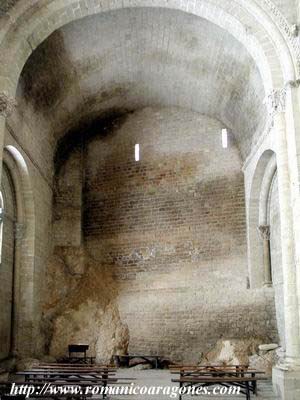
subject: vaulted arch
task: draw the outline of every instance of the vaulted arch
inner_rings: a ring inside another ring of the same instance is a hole
[[[33,50],[55,30],[70,22],[85,16],[104,12],[115,9],[141,6],[146,7],[152,7],[173,8],[205,18],[225,29],[242,42],[245,47],[256,61],[266,86],[266,90],[282,86],[284,82],[295,80],[297,73],[297,55],[293,49],[294,42],[287,23],[273,4],[266,0],[259,6],[255,0],[247,0],[223,1],[222,5],[206,1],[199,2],[189,1],[183,2],[158,0],[154,1],[146,0],[136,2],[129,0],[125,2],[105,1],[97,1],[87,0],[83,3],[76,0],[70,0],[63,2],[56,0],[44,1],[42,5],[38,2],[29,3],[21,1],[11,10],[11,16],[18,24],[17,30],[9,19],[2,31],[1,52],[5,61],[0,69],[1,83],[9,94],[13,96],[16,89],[19,75],[26,61]],[[286,40],[290,40],[290,46]]]

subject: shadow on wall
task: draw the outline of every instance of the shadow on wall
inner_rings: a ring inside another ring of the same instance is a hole
[[[39,51],[33,52],[25,65],[20,78],[18,89],[18,100],[24,98],[26,102],[31,103],[34,108],[35,112],[39,112],[48,113],[50,108],[54,106],[58,101],[61,95],[66,92],[71,85],[74,79],[76,79],[76,75],[65,46],[64,36],[61,32],[57,31],[53,33],[50,41],[46,41],[39,46]]]
[[[43,328],[45,339],[46,353],[57,358],[65,356],[68,346],[72,342],[85,342],[89,344],[91,355],[95,355],[98,362],[109,363],[114,353],[122,354],[127,352],[129,340],[129,331],[127,326],[121,321],[117,304],[118,287],[107,268],[101,261],[94,260],[82,244],[83,182],[83,175],[85,144],[96,131],[100,136],[105,138],[108,132],[112,132],[116,126],[123,122],[119,114],[113,113],[113,118],[110,114],[93,123],[86,121],[79,125],[75,132],[69,132],[59,144],[54,161],[56,169],[55,190],[53,206],[53,227],[55,248],[47,269],[47,286],[46,300],[44,307]]]

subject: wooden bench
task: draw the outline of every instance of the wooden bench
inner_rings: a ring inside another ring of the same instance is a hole
[[[94,364],[88,363],[89,364],[71,363],[41,363],[37,366],[39,367],[48,368],[73,368],[71,369],[78,368],[114,368],[114,366],[112,365],[106,365],[98,364],[92,363]]]
[[[42,387],[46,384],[58,386],[78,386],[82,387],[93,386],[101,386],[105,388],[111,384],[128,384],[128,381],[133,381],[133,378],[122,378],[116,376],[116,369],[108,366],[98,366],[94,365],[91,367],[87,367],[83,365],[78,365],[74,368],[69,366],[63,367],[54,365],[48,366],[44,365],[40,365],[27,371],[17,372],[16,376],[24,376],[25,382],[18,382],[17,385],[27,384],[28,385],[34,385],[38,388]],[[47,397],[46,393],[45,395],[39,397]],[[64,397],[63,394],[57,397]],[[105,397],[105,391],[102,396]],[[86,397],[84,394],[82,397]]]
[[[215,373],[224,374],[230,374],[230,375],[234,374],[237,376],[242,375],[246,373],[259,374],[264,374],[266,371],[260,371],[252,369],[247,366],[239,366],[241,365],[235,366],[214,366],[210,365],[204,366],[191,366],[177,367],[171,366],[170,369],[171,374],[176,374],[180,373],[182,376],[195,375],[199,373],[204,373],[211,374]]]
[[[94,372],[86,371],[75,371],[71,372],[53,371],[31,370],[29,371],[17,372],[16,375],[24,376],[26,382],[31,380],[38,379],[42,380],[42,379],[46,380],[57,379],[69,378],[71,377],[75,379],[104,379],[110,377],[115,376],[115,372],[103,371]]]
[[[47,383],[57,386],[65,385],[74,386],[80,386],[80,387],[92,385],[93,386],[103,386],[104,388],[110,384],[115,384],[120,380],[115,376],[115,372],[109,372],[108,369],[100,371],[81,370],[75,369],[77,370],[69,371],[41,370],[17,372],[15,375],[24,376],[26,382],[29,386],[33,383],[43,385]]]
[[[241,393],[246,396],[246,400],[250,400],[251,386],[255,380],[256,385],[258,381],[265,380],[268,378],[260,377],[255,377],[245,376],[241,377],[233,376],[229,376],[223,375],[225,376],[213,376],[185,377],[177,379],[172,379],[172,383],[173,382],[179,383],[180,390],[183,387],[191,387],[189,386],[202,387],[213,386],[218,385],[228,387],[232,386],[241,388]],[[183,399],[182,398],[182,394],[180,392],[179,396],[179,400]]]
[[[138,358],[142,359],[149,363],[153,368],[158,369],[161,365],[162,356],[154,355],[114,355],[115,366],[119,368],[122,364],[121,359],[125,359],[126,361],[126,366],[129,367],[129,362],[131,359]]]
[[[67,389],[71,386],[80,388],[80,389],[91,386],[96,387],[106,387],[111,384],[119,384],[121,383],[118,378],[113,378],[109,379],[99,380],[97,382],[84,380],[83,381],[79,380],[66,379],[54,382],[50,381],[41,380],[31,381],[27,383],[25,382],[0,382],[0,390],[1,400],[3,396],[8,399],[13,399],[20,400],[24,398],[28,399],[29,398],[60,398],[71,398],[69,393],[62,394],[64,393],[49,394],[47,390],[41,393],[41,389],[43,388],[43,384],[55,385],[58,388],[63,388]],[[36,389],[35,393],[28,397],[23,394],[15,394],[11,396],[11,391],[13,383],[16,387],[20,387],[26,384],[31,387],[37,388]],[[93,395],[90,391],[88,394],[79,392],[76,395],[73,391],[72,398],[84,399]],[[107,397],[106,396],[104,391],[103,398]]]
[[[201,369],[223,370],[236,370],[240,371],[243,370],[247,370],[249,369],[249,365],[200,365],[182,365],[172,364],[168,366],[170,370],[178,370]]]
[[[52,371],[71,372],[75,371],[78,372],[95,372],[99,371],[100,372],[105,371],[116,372],[116,369],[113,367],[98,366],[90,367],[82,367],[84,366],[78,367],[64,367],[44,366],[37,366],[29,370],[34,371],[47,371],[51,372]]]
[[[38,366],[31,369],[29,370],[32,372],[41,372],[51,374],[49,373],[54,373],[71,374],[99,374],[116,373],[117,369],[113,367],[104,367],[99,366],[95,367],[83,367],[83,365],[80,366],[82,367],[65,367],[43,366]]]
[[[250,391],[257,395],[257,381],[266,379],[258,375],[264,374],[264,371],[258,371],[242,365],[224,366],[213,366],[209,365],[205,366],[176,366],[172,365],[170,368],[171,374],[180,374],[179,379],[172,380],[172,382],[178,382],[186,386],[200,386],[200,383],[204,386],[208,386],[214,384],[220,384],[227,387],[229,383],[223,384],[228,381],[232,382],[232,386],[238,386],[244,390],[243,394],[246,394],[247,400],[250,399]]]

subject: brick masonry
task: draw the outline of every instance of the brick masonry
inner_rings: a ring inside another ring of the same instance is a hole
[[[193,80],[187,86],[186,79],[196,73],[197,57],[204,54],[205,40],[194,40],[206,36],[212,24],[189,15],[168,11],[144,9],[126,10],[121,13],[115,12],[75,22],[59,30],[35,52],[25,68],[19,82],[18,95],[19,111],[8,122],[5,143],[17,146],[28,164],[34,191],[36,228],[34,293],[36,314],[34,324],[40,321],[40,309],[44,296],[44,278],[46,262],[51,251],[52,232],[51,227],[53,155],[56,138],[61,136],[89,110],[92,118],[111,106],[135,109],[150,104],[165,104],[187,106],[215,116],[235,128],[236,145],[233,159],[229,161],[216,151],[220,139],[204,138],[216,121],[203,118],[201,130],[195,120],[182,122],[184,110],[171,109],[168,117],[157,108],[129,114],[125,123],[106,136],[101,133],[81,149],[74,150],[54,186],[56,196],[53,209],[54,243],[58,246],[77,247],[84,246],[100,265],[104,264],[111,270],[118,288],[118,299],[122,320],[129,324],[131,335],[130,349],[135,342],[138,349],[157,349],[164,338],[143,341],[136,326],[136,315],[143,316],[145,336],[160,329],[165,317],[165,342],[162,349],[168,348],[167,342],[174,343],[177,334],[181,338],[190,331],[196,347],[201,348],[205,340],[200,339],[199,326],[204,332],[221,332],[229,319],[234,321],[225,328],[225,335],[244,336],[242,326],[251,325],[244,314],[254,321],[255,335],[275,337],[273,290],[246,290],[245,226],[243,220],[243,184],[238,147],[244,158],[250,150],[254,128],[263,126],[264,108],[260,106],[264,95],[259,73],[253,62],[238,42],[232,43],[229,34],[214,26],[210,33],[211,64],[216,63],[219,78],[218,87],[214,87],[207,99],[201,94],[214,84],[214,72],[203,80],[203,70],[196,78],[202,77],[203,87],[196,87]],[[153,50],[157,58],[149,57],[142,70],[159,71],[156,75],[145,76],[128,89],[128,78],[140,76],[141,71],[137,70],[144,47]],[[210,293],[215,290],[227,296],[228,278],[237,289],[229,306],[241,310],[235,315],[242,320],[235,322],[235,317],[228,319],[226,302]],[[146,121],[151,135],[153,128],[146,113],[162,135],[155,139],[136,133]],[[124,155],[133,157],[133,145],[136,140],[142,141],[142,162],[138,165]],[[294,8],[281,1],[275,1],[292,24],[295,18]],[[194,310],[191,319],[178,328],[180,306],[184,310]],[[172,65],[173,55],[187,66],[177,79],[167,79],[178,70],[176,58]],[[278,240],[277,200],[271,200],[275,204],[270,216],[275,220],[273,236]],[[32,44],[37,43],[45,28],[41,24],[28,40]],[[130,144],[121,142],[118,133],[129,127]],[[279,265],[280,256],[273,245],[272,254],[273,265]],[[167,352],[177,357],[188,352],[174,349],[173,344]],[[110,18],[128,34],[111,29]],[[127,77],[114,86],[109,83],[115,76]],[[218,323],[210,321],[207,328],[203,321],[218,314]],[[130,60],[118,50],[127,48],[131,53]],[[16,2],[3,2],[4,13]],[[54,21],[69,19],[58,11]],[[76,11],[80,17],[85,6],[82,1]],[[245,91],[244,78],[248,73],[250,85]],[[222,12],[217,17],[230,27]],[[43,338],[39,335],[37,348],[42,349]],[[203,133],[199,142],[193,129]],[[106,60],[109,67],[107,72],[101,63]],[[106,159],[99,158],[99,146]],[[172,336],[168,327],[176,325]],[[155,78],[162,75],[164,85]],[[184,133],[179,139],[178,125]],[[199,143],[205,150],[197,153]],[[224,92],[230,101],[222,101]],[[148,86],[139,85],[147,78]],[[172,117],[174,123],[163,124]],[[254,316],[250,318],[249,310],[254,310]],[[89,29],[93,24],[94,38]],[[277,307],[277,319],[282,320]],[[252,26],[246,18],[245,25]],[[101,36],[106,40],[94,40]],[[195,88],[195,96],[189,95]]]
[[[104,265],[112,273],[117,289],[117,301],[122,321],[128,324],[130,336],[129,348],[130,352],[159,353],[177,360],[196,361],[220,338],[237,338],[258,337],[265,341],[277,340],[277,332],[273,289],[247,290],[246,224],[245,219],[244,186],[240,154],[231,136],[228,149],[222,149],[221,136],[222,124],[211,118],[177,108],[146,108],[127,115],[116,121],[112,129],[103,127],[79,149],[77,148],[60,171],[58,184],[61,189],[56,199],[60,238],[56,245],[78,246],[82,242],[89,256],[99,264],[99,272]],[[141,162],[134,162],[134,146],[137,142],[141,147]],[[83,193],[82,200],[78,195],[78,181],[82,182]],[[83,242],[78,227],[82,222]],[[67,204],[78,206],[63,208]],[[64,228],[67,234],[63,237]]]

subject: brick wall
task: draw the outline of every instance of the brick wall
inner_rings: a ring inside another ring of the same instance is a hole
[[[220,147],[220,124],[216,121],[177,109],[170,110],[148,109],[129,116],[125,124],[108,136],[101,134],[86,146],[86,168],[76,154],[71,155],[72,165],[59,176],[54,214],[55,244],[62,246],[80,246],[84,232],[85,246],[99,264],[110,268],[118,288],[118,299],[122,317],[130,326],[132,351],[138,350],[161,351],[179,357],[188,357],[192,349],[204,349],[222,334],[235,337],[248,335],[276,336],[273,299],[270,292],[262,290],[252,291],[246,290],[245,228],[244,223],[243,186],[239,155],[235,147],[223,153]],[[54,74],[54,88],[61,89],[72,68],[63,57],[68,67],[64,75],[57,75],[55,54],[59,47],[54,34],[52,53],[46,58],[49,63],[47,71],[42,62],[35,71],[29,62],[27,69],[33,71],[29,86],[39,81],[46,100],[57,100],[55,110],[46,104],[43,117],[38,109],[24,110],[18,98],[20,113],[9,120],[4,144],[14,144],[23,155],[28,165],[34,193],[35,217],[35,252],[27,256],[35,258],[34,290],[35,306],[35,326],[40,322],[40,307],[43,300],[45,266],[51,247],[52,176],[54,139],[52,133],[58,129],[63,135],[69,123],[73,123],[79,107],[70,108],[76,97],[72,91],[69,98],[63,89],[64,103],[50,92],[44,80],[51,69]],[[186,85],[187,74],[184,69],[180,79],[167,79],[178,70],[177,58],[171,66],[173,41],[163,40],[166,30],[151,25],[150,43],[156,37],[160,51],[165,45],[171,53],[161,52],[160,58],[169,62],[164,76],[160,64],[152,64],[152,55],[142,68],[150,67],[149,86],[140,85],[145,81],[132,67],[140,64],[124,59],[124,64],[119,62],[123,41],[129,38],[117,31],[115,36],[121,38],[120,46],[113,46],[106,40],[100,42],[98,33],[88,47],[84,36],[76,34],[79,24],[74,25],[75,36],[83,37],[81,45],[69,40],[73,35],[71,25],[64,29],[69,47],[67,56],[81,54],[87,64],[93,64],[93,57],[89,58],[83,54],[83,48],[89,53],[94,49],[101,65],[104,57],[97,46],[105,42],[109,50],[116,48],[111,58],[117,66],[115,72],[110,61],[107,68],[113,79],[128,66],[129,75],[139,76],[133,89],[134,107],[149,94],[148,104],[153,104],[153,86],[159,90],[163,84],[162,96],[155,103],[172,104],[182,94],[183,101],[175,103],[190,106],[200,94],[207,93],[207,79],[203,79],[203,71],[197,67],[199,62],[191,63],[184,54],[183,60],[197,79],[202,78],[203,86],[201,90],[193,83]],[[251,99],[261,92],[262,86],[256,69],[252,73],[253,81],[258,83],[258,90],[244,92],[246,73],[249,67],[248,57],[237,47],[234,59],[247,61],[238,75],[230,56],[220,57],[220,51],[208,52],[217,63],[226,61],[225,67],[217,69],[221,85],[229,84],[226,90],[220,90],[221,96],[216,96],[216,87],[211,93],[211,105],[219,99],[235,123],[249,113],[247,96],[252,93]],[[92,79],[81,83],[77,98],[83,113],[91,109],[98,115],[101,108],[94,107],[98,98],[108,101],[111,88],[105,88],[97,70]],[[139,60],[141,49],[145,49],[143,35],[136,35],[136,27],[129,19],[128,28],[137,39],[136,54]],[[241,134],[245,124],[241,121],[236,130],[236,137],[240,137],[245,157],[250,147],[250,140]],[[291,23],[295,17],[294,7],[287,7],[287,2],[276,0],[276,4],[283,10]],[[133,146],[138,140],[142,146],[142,163],[136,164],[133,160]],[[138,30],[147,32],[144,16],[152,13],[145,9],[139,22]],[[166,96],[166,81],[177,90]],[[231,78],[238,77],[237,87],[241,89],[234,93]],[[99,25],[105,30],[104,24],[112,25],[105,14]],[[89,36],[89,20],[79,28]],[[122,101],[126,98],[126,91],[115,90]],[[36,347],[42,349],[42,337],[37,334]],[[263,108],[255,105],[253,110],[263,117]],[[22,75],[18,91],[21,98],[24,87]],[[181,55],[181,47],[195,45],[194,40],[177,47]],[[199,41],[199,54],[203,57],[202,45],[206,46],[206,41]],[[43,105],[43,97],[36,96],[35,105]],[[237,106],[237,92],[246,108]],[[167,18],[164,26],[178,27]],[[202,20],[203,37],[207,38],[207,30]],[[179,27],[187,26],[191,29],[191,23],[178,23]],[[234,50],[231,41],[226,39],[230,50]],[[212,114],[210,106],[201,111]],[[224,92],[232,99],[224,102]],[[276,208],[270,218],[278,218]],[[38,33],[30,37],[34,44]],[[86,67],[74,57],[74,63]],[[96,95],[87,97],[92,88]],[[84,104],[82,87],[86,88]],[[156,10],[159,14],[162,22],[162,10]],[[273,246],[272,260],[276,259]],[[278,228],[276,220],[273,235]],[[42,23],[38,30],[45,31]],[[224,50],[224,43],[220,43],[220,49]],[[84,199],[81,191],[84,182]],[[64,16],[61,12],[58,18],[62,20]],[[195,96],[191,96],[191,90],[195,90]],[[212,73],[212,84],[216,79]],[[180,82],[185,82],[181,89]]]
[[[99,264],[99,274],[103,265],[111,272],[118,290],[117,300],[122,321],[128,324],[130,333],[129,352],[160,353],[177,360],[195,361],[221,337],[228,338],[260,337],[266,340],[276,340],[277,336],[273,295],[268,290],[247,290],[246,228],[245,223],[244,186],[240,155],[231,137],[228,149],[222,149],[221,138],[222,125],[216,120],[177,108],[147,108],[130,114],[115,123],[110,131],[102,127],[84,146],[85,159],[82,173],[84,177],[83,192],[83,234],[85,247],[90,257]],[[70,157],[61,177],[69,177],[68,186],[72,187],[80,174],[76,172],[68,175],[68,164],[74,168],[74,158]],[[141,147],[141,162],[134,162],[134,146],[137,142]],[[66,206],[64,223],[68,233],[70,229],[67,223],[71,210]],[[78,213],[77,218],[73,215],[72,226],[76,227],[79,220]],[[63,206],[58,211],[62,220],[64,216]],[[71,191],[71,196],[78,196]]]
[[[54,246],[81,246],[82,228],[81,224],[82,216],[82,198],[83,168],[82,164],[83,158],[82,151],[76,149],[70,156],[67,163],[62,166],[56,179],[53,215]]]

